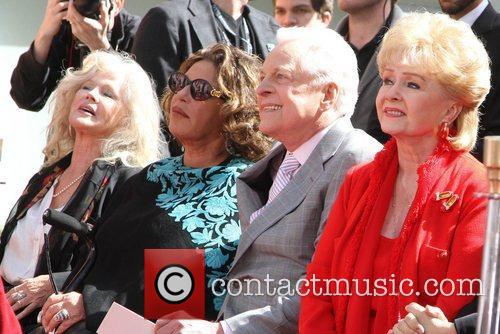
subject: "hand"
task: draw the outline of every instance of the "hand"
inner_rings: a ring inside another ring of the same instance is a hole
[[[100,49],[110,49],[110,44],[107,37],[107,32],[113,27],[115,12],[109,13],[110,6],[107,1],[101,1],[99,8],[100,13],[99,20],[97,20],[82,16],[76,9],[72,0],[69,1],[67,19],[70,23],[73,35],[88,47],[92,51]]]
[[[424,327],[419,323],[417,319],[412,313],[408,313],[404,318],[399,320],[392,329],[388,331],[388,334],[421,334],[425,333]]]
[[[39,29],[38,33],[40,36],[44,36],[50,39],[56,35],[60,28],[62,20],[65,18],[68,8],[68,1],[61,2],[60,0],[48,0],[43,21]]]
[[[193,319],[190,315],[183,311],[179,311],[168,315],[158,320],[155,325],[155,333],[158,334],[224,334],[222,327],[218,322],[215,323],[203,320]]]
[[[53,37],[57,34],[60,29],[61,23],[66,16],[68,8],[68,1],[61,2],[58,0],[48,0],[47,3],[44,19],[38,31],[34,41],[34,57],[37,62],[41,64],[45,64],[49,53]]]
[[[404,308],[415,317],[420,325],[424,328],[426,334],[457,334],[454,324],[448,321],[442,310],[437,307],[430,306],[428,305],[424,307],[416,303],[410,303]],[[394,331],[394,334],[396,334],[399,332]]]
[[[42,324],[46,332],[49,333],[54,330],[56,334],[61,334],[73,325],[86,317],[83,301],[83,297],[80,293],[74,292],[63,294],[52,294],[47,300],[42,309]]]
[[[43,305],[45,301],[53,292],[48,275],[42,275],[37,277],[24,280],[18,285],[6,293],[7,299],[18,319],[23,319],[24,317]],[[20,309],[24,309],[21,312],[17,313]]]

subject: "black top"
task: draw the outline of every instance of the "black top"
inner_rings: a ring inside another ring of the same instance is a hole
[[[137,168],[124,167],[120,162],[113,164],[103,161],[95,161],[87,171],[74,193],[61,211],[79,220],[93,225],[97,224],[113,193],[127,179],[137,172]],[[0,263],[3,258],[6,246],[20,219],[24,217],[29,208],[43,198],[52,185],[54,181],[69,165],[71,161],[71,153],[51,166],[43,168],[31,178],[22,194],[11,211],[6,222],[0,238]],[[85,257],[79,248],[78,240],[69,233],[54,228],[49,231],[49,247],[51,254],[51,267],[56,274],[56,282],[60,288],[76,262]],[[47,273],[45,254],[41,253],[35,273],[35,277]]]
[[[247,168],[250,162],[243,159],[234,157],[217,166],[196,169],[183,166],[181,156],[161,160],[147,167],[127,181],[113,199],[103,219],[102,226],[96,236],[96,245],[97,255],[95,264],[84,281],[82,291],[86,313],[86,328],[95,332],[114,301],[139,314],[144,315],[144,249],[203,249],[205,256],[205,318],[209,320],[215,320],[224,299],[222,295],[214,294],[211,288],[213,280],[224,278],[233,259],[241,231],[236,202],[236,179],[243,170]],[[179,303],[179,310],[184,306]]]
[[[457,334],[475,334],[476,332],[478,313],[474,313],[467,316],[455,319],[454,323],[456,328]]]
[[[373,39],[366,44],[360,49],[358,50],[354,45],[349,42],[348,35],[348,24],[339,32],[346,40],[353,50],[356,56],[358,64],[358,69],[359,77],[362,77],[365,71],[368,64],[375,53],[385,34],[388,30],[391,24],[392,20],[393,11],[392,10],[384,24],[378,32],[373,38]]]
[[[63,23],[60,30],[57,35],[53,38],[49,53],[48,58],[45,64],[40,64],[35,60],[33,51],[34,45],[32,43],[28,51],[21,55],[11,77],[11,89],[10,93],[13,99],[19,107],[25,109],[33,111],[38,111],[43,108],[48,98],[55,88],[65,69],[72,67],[81,67],[82,59],[89,51],[87,47],[79,48],[75,47],[76,43],[72,34],[70,25]],[[114,50],[130,52],[135,34],[140,21],[139,17],[122,10],[116,17],[109,41]]]

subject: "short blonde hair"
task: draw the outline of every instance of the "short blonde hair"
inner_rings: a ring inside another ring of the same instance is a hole
[[[475,145],[479,123],[479,114],[478,109],[490,89],[490,77],[489,58],[483,44],[474,34],[466,23],[454,20],[443,14],[421,13],[411,13],[400,20],[387,32],[383,40],[377,59],[380,73],[392,63],[399,62],[420,68],[425,72],[434,77],[451,98],[458,101],[464,108],[450,127],[453,133],[448,139],[453,149],[470,151]]]
[[[125,77],[120,93],[122,111],[119,113],[123,118],[118,126],[108,138],[102,140],[102,156],[98,159],[113,162],[119,158],[126,166],[142,167],[161,158],[160,119],[161,111],[152,82],[143,69],[129,55],[114,52],[102,51],[94,51],[85,58],[81,69],[68,68],[64,77],[59,83],[54,93],[50,106],[53,112],[52,119],[47,129],[47,142],[43,152],[46,157],[45,166],[53,164],[73,150],[75,138],[75,132],[69,123],[70,108],[76,93],[85,82],[89,80],[97,73],[123,73]]]
[[[259,160],[270,151],[272,141],[259,130],[260,119],[258,110],[256,89],[259,83],[258,75],[262,63],[256,56],[248,54],[235,47],[219,43],[191,54],[180,66],[179,72],[185,73],[196,63],[203,60],[207,60],[213,63],[216,69],[216,76],[217,88],[221,91],[224,98],[224,102],[220,110],[223,119],[222,134],[226,140],[226,145],[231,153],[236,154],[253,161]],[[167,86],[162,102],[166,120],[168,123],[171,101],[173,94]]]

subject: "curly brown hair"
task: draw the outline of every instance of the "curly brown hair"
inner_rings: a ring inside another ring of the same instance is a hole
[[[272,145],[272,140],[259,131],[260,120],[258,111],[256,90],[259,83],[258,75],[262,64],[261,60],[257,57],[232,46],[219,43],[191,54],[182,64],[178,72],[185,73],[196,63],[203,60],[211,61],[215,65],[217,74],[216,80],[218,89],[222,92],[224,102],[220,110],[223,119],[222,134],[226,140],[226,145],[231,154],[240,156],[253,161],[258,160],[268,153]],[[162,99],[162,104],[167,122],[173,93],[167,86]]]

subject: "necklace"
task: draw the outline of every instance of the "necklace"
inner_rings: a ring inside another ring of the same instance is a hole
[[[84,173],[80,175],[71,182],[66,186],[58,192],[52,195],[52,198],[56,198],[57,197],[63,193],[67,190],[74,184],[78,181],[84,176],[86,172],[84,172]]]

